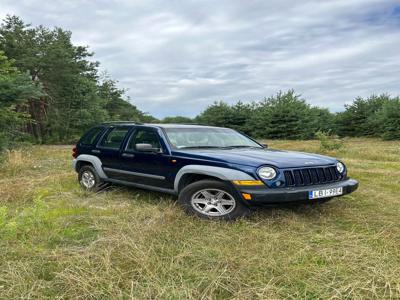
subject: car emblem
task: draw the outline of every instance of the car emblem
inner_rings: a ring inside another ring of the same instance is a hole
[[[311,161],[307,161],[303,163],[306,165],[312,165],[315,163]]]

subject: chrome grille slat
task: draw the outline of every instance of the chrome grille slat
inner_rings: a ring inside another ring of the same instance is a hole
[[[284,170],[285,186],[288,187],[306,186],[327,183],[344,180],[344,176],[337,171],[335,166],[327,166],[329,167],[305,168],[300,168]]]

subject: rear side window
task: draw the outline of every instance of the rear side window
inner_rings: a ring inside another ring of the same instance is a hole
[[[127,127],[118,127],[111,129],[104,137],[101,141],[99,145],[99,146],[108,148],[119,149],[125,137],[129,130],[129,128]]]
[[[97,127],[90,129],[82,138],[80,142],[81,144],[86,145],[92,145],[95,141],[98,136],[103,130],[105,128],[101,127]]]

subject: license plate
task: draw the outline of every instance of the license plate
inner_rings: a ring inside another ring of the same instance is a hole
[[[334,188],[321,190],[309,191],[309,199],[316,199],[320,198],[331,197],[341,195],[343,194],[343,188],[341,187],[337,187],[339,188]]]

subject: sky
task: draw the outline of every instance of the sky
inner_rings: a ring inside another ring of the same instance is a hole
[[[71,31],[74,44],[87,45],[101,64],[101,69],[119,82],[119,87],[126,89],[131,102],[140,109],[158,118],[177,115],[193,117],[215,101],[224,101],[228,103],[259,101],[278,92],[293,89],[311,104],[328,108],[332,111],[340,111],[357,96],[366,97],[372,94],[388,93],[394,96],[400,95],[400,0],[305,0],[299,1],[209,0],[201,1],[181,0],[140,1],[118,0],[62,0],[45,1],[35,0],[0,0],[0,18],[10,14],[18,15],[27,23],[52,27],[57,26]]]

